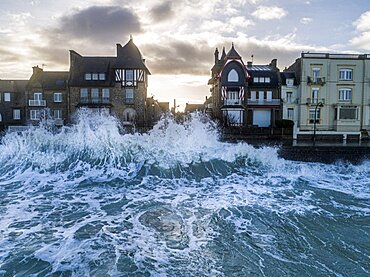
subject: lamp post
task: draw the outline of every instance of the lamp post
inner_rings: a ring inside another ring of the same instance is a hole
[[[318,107],[322,107],[324,106],[322,102],[317,102],[315,106],[314,115],[314,125],[313,136],[312,141],[313,139],[313,145],[315,145],[316,135],[316,127],[317,115],[317,111]]]

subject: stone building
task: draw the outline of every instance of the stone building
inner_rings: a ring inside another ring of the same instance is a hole
[[[26,86],[29,80],[0,80],[0,131],[4,130],[10,126],[20,126],[25,124],[25,117],[26,113],[25,108],[25,94]]]
[[[68,108],[68,80],[69,72],[65,71],[45,71],[37,66],[33,67],[33,73],[26,86],[25,99],[26,99],[25,106],[26,115],[25,120],[26,124],[31,124],[33,125],[38,124],[41,119],[52,119],[56,126],[61,126],[68,121],[69,117]]]
[[[150,73],[139,50],[131,38],[127,44],[123,46],[117,43],[117,52],[116,56],[110,57],[103,57],[97,56],[89,57],[83,56],[72,50],[70,52],[69,100],[69,113],[73,114],[77,108],[86,107],[99,110],[103,109],[107,110],[114,115],[125,125],[131,125],[142,126],[147,125],[149,119],[146,116],[146,104],[148,79],[147,77]]]

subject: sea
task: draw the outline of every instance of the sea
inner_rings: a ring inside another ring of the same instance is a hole
[[[151,131],[143,134],[126,132],[114,116],[83,110],[76,116],[74,125],[64,127],[57,131],[45,123],[26,131],[7,133],[2,137],[0,147],[0,276],[316,276],[370,276],[370,161],[355,165],[341,162],[330,164],[290,161],[278,157],[278,147],[254,147],[244,142],[234,143],[222,142],[217,124],[196,113],[180,124],[170,117],[162,118]]]

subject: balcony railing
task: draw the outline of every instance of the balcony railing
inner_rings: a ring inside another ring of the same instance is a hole
[[[281,99],[248,99],[248,105],[280,105],[281,103]]]
[[[315,98],[307,98],[306,104],[309,105],[315,105],[321,102],[323,104],[325,104],[325,99]]]
[[[321,85],[321,86],[325,85],[326,81],[325,82],[325,77],[318,77],[314,78],[309,76],[307,78],[307,85]]]
[[[243,102],[239,99],[225,99],[224,101],[224,105],[241,105],[242,103]]]
[[[29,100],[29,106],[45,107],[46,105],[46,100]]]
[[[54,121],[56,126],[62,126],[63,124],[63,119],[55,119]]]

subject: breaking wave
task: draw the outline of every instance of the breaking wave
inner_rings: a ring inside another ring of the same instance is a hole
[[[6,133],[0,146],[0,250],[0,275],[45,275],[102,276],[160,275],[167,276],[231,276],[239,274],[245,276],[297,275],[368,275],[370,271],[368,264],[370,253],[365,246],[369,232],[366,220],[370,213],[369,162],[356,165],[339,163],[329,165],[288,161],[278,157],[277,148],[267,147],[256,148],[246,143],[228,143],[219,141],[219,131],[213,122],[200,115],[194,114],[181,125],[169,117],[163,119],[147,134],[123,134],[118,121],[112,116],[81,110],[74,125],[64,127],[57,132],[44,125],[19,133]]]

